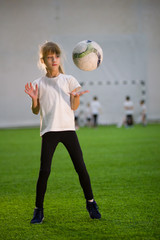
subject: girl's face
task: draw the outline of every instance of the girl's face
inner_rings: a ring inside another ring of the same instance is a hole
[[[52,71],[59,71],[60,61],[60,55],[59,55],[55,53],[49,53],[48,55],[43,58],[44,62],[45,65],[47,70]]]

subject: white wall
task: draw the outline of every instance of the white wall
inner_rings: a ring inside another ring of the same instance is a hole
[[[139,113],[139,101],[142,97],[147,100],[148,114],[149,119],[160,120],[160,93],[159,95],[160,83],[159,76],[160,70],[159,66],[160,58],[160,29],[159,25],[160,19],[160,0],[98,0],[44,0],[1,0],[0,3],[0,94],[0,127],[25,126],[34,125],[39,123],[39,117],[32,114],[30,108],[30,99],[24,92],[24,86],[26,82],[31,81],[39,77],[41,73],[37,67],[38,49],[38,45],[47,40],[55,41],[61,44],[66,53],[67,59],[65,66],[66,73],[72,74],[90,90],[90,94],[83,96],[81,100],[83,104],[81,108],[96,94],[103,105],[103,113],[100,119],[100,123],[116,123],[122,118],[123,112],[122,104],[125,96],[129,94],[135,103],[135,118],[137,118]],[[92,72],[84,72],[75,67],[71,58],[72,50],[77,42],[85,39],[92,39],[98,42],[102,46],[104,53],[104,60],[100,68]],[[140,84],[143,79],[145,85]]]

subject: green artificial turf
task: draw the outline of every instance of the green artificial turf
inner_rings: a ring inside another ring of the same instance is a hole
[[[35,191],[40,163],[41,138],[39,136],[39,129],[16,129],[0,130],[0,239],[5,240],[10,240],[14,239],[21,240],[89,240],[87,239],[103,240],[107,239],[128,240],[133,239],[154,240],[160,239],[160,124],[156,124],[145,127],[138,125],[130,129],[118,128],[111,126],[98,127],[97,129],[83,128],[77,131],[86,164],[91,180],[95,199],[99,205],[99,209],[102,215],[101,220],[91,220],[86,209],[84,196],[69,156],[63,145],[59,144],[54,155],[51,174],[49,178],[47,191],[45,196],[44,209],[45,219],[42,225],[31,225],[30,222],[33,214],[35,198]]]

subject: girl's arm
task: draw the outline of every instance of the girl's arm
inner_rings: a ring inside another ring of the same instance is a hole
[[[38,114],[40,109],[39,99],[38,98],[35,100],[32,99],[32,111],[34,114]]]
[[[71,109],[75,111],[79,106],[80,102],[80,96],[81,96],[86,93],[90,91],[86,90],[88,91],[77,92],[76,93],[74,89],[70,94],[70,97]]]
[[[32,111],[34,114],[38,114],[40,109],[40,105],[38,97],[38,85],[36,84],[35,90],[33,87],[31,83],[30,84],[29,86],[28,82],[25,86],[25,91],[32,99]]]
[[[80,96],[71,94],[70,96],[71,108],[71,109],[75,111],[79,106],[80,102]]]

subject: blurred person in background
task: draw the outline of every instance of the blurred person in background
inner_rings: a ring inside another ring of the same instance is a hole
[[[91,127],[92,121],[91,123],[92,117],[91,108],[90,103],[87,103],[87,105],[85,111],[86,125],[86,126]]]
[[[98,125],[98,119],[100,112],[101,114],[101,108],[102,110],[101,106],[100,102],[99,102],[97,97],[95,97],[97,96],[93,97],[93,99],[91,103],[91,110],[93,122],[93,127],[97,127]]]
[[[79,128],[79,113],[80,115],[79,107],[78,109],[74,111],[75,123],[75,129],[78,130]]]
[[[141,108],[141,122],[143,126],[146,126],[147,124],[147,110],[145,102],[145,100],[141,100],[140,102]]]
[[[129,96],[126,96],[126,98],[123,105],[124,106],[125,114],[124,125],[125,127],[129,127],[133,126],[134,122],[133,117],[134,109],[134,105]]]

